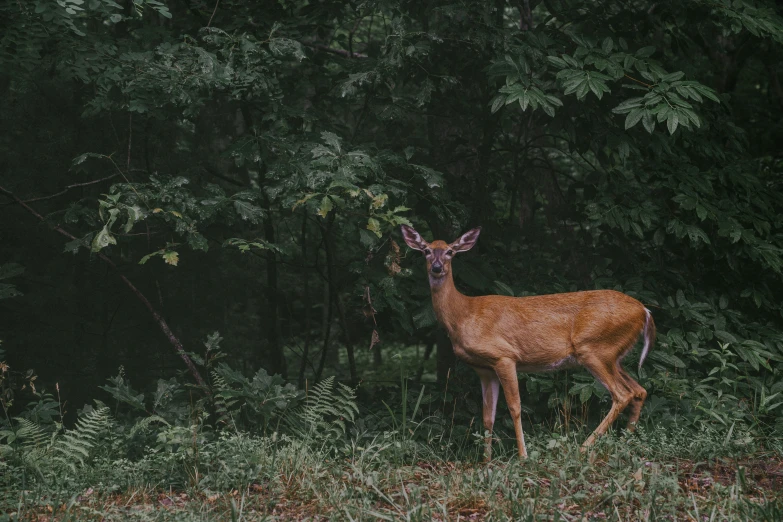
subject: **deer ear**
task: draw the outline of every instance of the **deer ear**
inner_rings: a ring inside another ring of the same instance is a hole
[[[403,237],[406,243],[410,248],[421,251],[427,248],[427,244],[416,230],[409,226],[405,225],[401,225],[401,229]]]
[[[470,230],[461,236],[449,246],[456,252],[462,252],[470,250],[475,244],[480,234],[481,227],[477,227]]]

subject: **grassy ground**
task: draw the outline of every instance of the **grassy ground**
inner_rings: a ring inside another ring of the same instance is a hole
[[[361,409],[348,397],[332,392],[303,410],[290,410],[280,427],[289,435],[254,436],[226,426],[216,432],[206,410],[195,408],[178,424],[155,419],[114,416],[104,423],[85,424],[81,432],[90,442],[81,455],[60,434],[57,452],[46,434],[35,437],[35,429],[0,453],[0,520],[202,521],[245,520],[564,520],[604,520],[783,521],[783,439],[772,428],[752,419],[753,429],[739,421],[725,425],[711,415],[682,417],[668,410],[647,408],[638,431],[634,435],[618,429],[606,435],[585,455],[578,450],[587,433],[588,410],[583,405],[581,419],[572,403],[576,398],[540,406],[553,416],[530,427],[532,415],[524,421],[530,459],[518,461],[508,415],[499,415],[492,462],[483,462],[482,434],[477,427],[480,414],[475,383],[451,380],[447,392],[429,393],[429,385],[408,389],[402,376],[419,374],[419,360],[411,347],[368,375]],[[286,418],[309,418],[314,429],[302,431]],[[432,360],[421,368],[425,380],[432,377]],[[359,410],[354,423],[341,422]],[[35,453],[48,445],[47,453]],[[67,433],[79,434],[78,426]]]
[[[520,464],[507,440],[495,460],[487,464],[480,462],[478,445],[463,452],[461,459],[394,433],[351,443],[336,451],[310,441],[251,437],[241,434],[227,435],[200,448],[198,454],[164,453],[148,455],[135,462],[97,460],[74,476],[65,476],[45,484],[18,478],[5,486],[3,504],[7,519],[50,520],[540,520],[783,520],[783,459],[779,450],[765,449],[764,443],[736,430],[726,434],[712,429],[701,432],[678,430],[609,435],[585,456],[578,451],[582,434],[568,437],[535,431],[529,438],[530,459]]]

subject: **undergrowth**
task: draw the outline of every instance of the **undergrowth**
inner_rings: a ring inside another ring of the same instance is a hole
[[[378,394],[359,402],[355,390],[330,377],[302,392],[261,370],[249,378],[218,361],[217,336],[214,349],[198,361],[211,377],[209,390],[190,389],[176,379],[162,380],[145,394],[134,389],[121,372],[102,388],[112,399],[84,407],[73,427],[63,427],[63,404],[43,391],[17,415],[0,421],[0,520],[267,520],[316,519],[345,520],[783,520],[783,444],[775,428],[743,413],[723,419],[709,414],[681,414],[653,403],[635,434],[618,429],[607,434],[586,454],[579,451],[589,426],[563,417],[572,406],[559,408],[553,421],[525,425],[530,459],[518,461],[512,431],[502,420],[496,428],[493,461],[483,462],[483,435],[479,416],[457,404],[448,393],[428,391],[426,384],[411,388],[403,373],[395,393]]]

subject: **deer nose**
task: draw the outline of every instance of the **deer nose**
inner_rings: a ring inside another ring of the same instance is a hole
[[[438,264],[433,264],[431,268],[431,271],[436,274],[437,274],[441,273],[443,268],[442,264]]]

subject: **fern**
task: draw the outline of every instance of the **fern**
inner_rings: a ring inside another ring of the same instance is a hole
[[[53,460],[67,467],[76,472],[76,464],[84,465],[85,461],[90,455],[90,450],[94,445],[100,433],[106,430],[110,422],[109,407],[101,406],[90,411],[80,417],[75,427],[62,435],[52,446]]]
[[[215,401],[215,409],[218,416],[218,423],[227,425],[231,423],[232,417],[238,412],[240,407],[239,400],[230,396],[231,389],[224,376],[214,369],[211,372],[212,381],[215,391],[214,395]]]
[[[170,423],[160,416],[156,415],[151,415],[151,416],[143,418],[136,422],[129,432],[129,436],[132,437],[138,433],[146,430],[154,423],[159,423],[164,425],[167,427],[171,427]]]
[[[17,423],[17,428],[15,434],[15,440],[19,441],[17,448],[15,452],[25,464],[33,467],[37,467],[37,463],[45,456],[51,446],[51,442],[55,434],[49,434],[37,423],[25,418],[19,417],[15,419]]]
[[[347,429],[346,421],[353,422],[358,411],[355,392],[352,388],[340,383],[336,383],[333,375],[316,384],[312,389],[303,406],[294,411],[286,417],[286,422],[293,432],[306,440],[315,440],[324,442],[335,441],[343,437]]]

